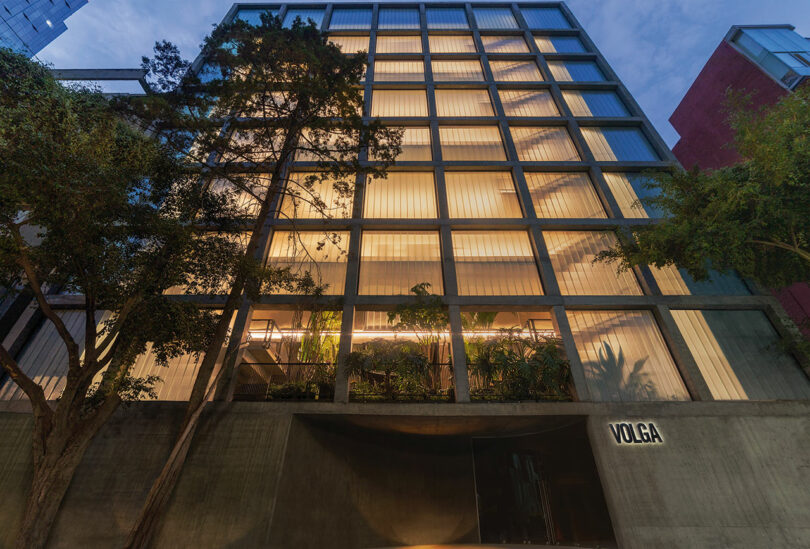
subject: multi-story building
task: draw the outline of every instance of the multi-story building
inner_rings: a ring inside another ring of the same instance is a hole
[[[66,30],[65,20],[83,6],[87,4],[87,0],[1,0],[0,5],[0,47],[6,47],[33,56]]]
[[[777,343],[786,330],[777,301],[736,277],[719,275],[699,284],[678,268],[618,271],[593,259],[623,230],[657,214],[639,205],[644,170],[671,167],[676,160],[569,9],[563,3],[446,3],[236,4],[225,17],[255,21],[263,10],[289,21],[310,18],[347,52],[368,51],[364,114],[405,129],[403,153],[385,181],[359,180],[344,212],[327,219],[282,200],[264,235],[265,256],[272,265],[310,265],[313,260],[335,303],[328,312],[307,310],[296,295],[272,295],[242,306],[233,323],[233,344],[239,347],[225,402],[212,404],[209,419],[201,428],[157,538],[157,546],[372,547],[464,543],[645,547],[803,547],[810,544],[807,454],[810,450],[810,384],[802,358],[787,354]],[[140,403],[129,408],[93,443],[65,501],[53,536],[63,543],[117,544],[125,534],[169,448],[183,403]],[[431,384],[388,403],[368,379],[348,371],[341,357],[371,340],[416,337],[394,331],[386,313],[407,300],[411,286],[428,281],[450,315],[432,364]],[[519,400],[491,390],[504,379],[487,379],[468,352],[472,341],[497,335],[499,328],[513,328],[530,337],[559,336],[572,368],[569,398]],[[20,364],[57,398],[64,357],[49,324],[14,330]],[[160,400],[187,400],[196,365],[193,357],[177,359],[163,372],[145,355],[136,364],[134,374],[161,373]],[[24,494],[25,453],[20,444],[0,444],[0,458],[9,463],[0,481],[9,502]],[[304,360],[300,350],[314,314],[319,314],[319,337],[329,339],[335,352],[320,361]],[[296,381],[321,365],[336,368],[334,388],[304,394],[292,392]],[[325,231],[339,235],[346,252],[310,245],[308,257],[288,245],[293,230],[299,243],[315,243]],[[25,443],[26,416],[0,414],[0,434]],[[72,296],[54,297],[74,334],[83,332],[82,313],[71,309]],[[19,392],[8,382],[0,388],[5,410],[19,410]],[[290,177],[300,177],[315,166],[300,156]],[[197,296],[201,300],[215,307],[222,299]]]

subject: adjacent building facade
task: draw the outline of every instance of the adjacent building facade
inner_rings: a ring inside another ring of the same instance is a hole
[[[574,16],[563,3],[444,3],[236,4],[225,17],[255,21],[267,10],[290,23],[297,17],[314,21],[345,52],[368,51],[369,66],[363,85],[364,115],[404,129],[403,153],[385,181],[358,179],[351,199],[321,195],[336,211],[330,220],[287,198],[276,205],[278,216],[265,228],[263,254],[269,264],[312,269],[338,304],[308,311],[296,295],[271,295],[243,306],[233,320],[235,354],[225,403],[212,406],[211,422],[202,429],[158,539],[158,546],[380,547],[451,543],[574,545],[589,547],[798,547],[810,545],[807,455],[810,448],[810,384],[803,359],[783,352],[777,344],[786,330],[777,301],[730,274],[697,283],[678,268],[625,271],[593,260],[624,229],[657,214],[639,205],[644,170],[673,166],[676,160]],[[140,403],[95,442],[67,500],[55,534],[64,542],[116,543],[133,519],[149,478],[168,446],[165,434],[182,411],[181,403]],[[373,340],[420,337],[396,331],[386,314],[423,281],[441,298],[450,318],[431,354],[432,372],[417,390],[402,389],[392,403],[379,389],[381,377],[348,371],[343,357]],[[520,400],[497,390],[506,379],[488,379],[473,357],[474,342],[497,336],[502,327],[532,338],[559,337],[571,365],[571,387],[565,398]],[[13,329],[20,364],[57,398],[65,361],[50,325],[27,325]],[[193,356],[175,360],[162,371],[147,354],[135,364],[135,375],[162,374],[161,401],[187,400],[197,363]],[[84,495],[114,483],[114,521]],[[57,298],[68,328],[79,336],[84,320],[66,296]],[[24,454],[10,445],[0,447],[11,471],[24,471]],[[8,380],[0,388],[7,409],[19,409],[20,392]],[[23,419],[3,413],[0,428],[7,435],[24,431]],[[304,177],[316,165],[301,156],[288,177]],[[10,494],[24,493],[24,484],[7,474],[0,482]],[[79,526],[91,515],[108,526],[91,535]],[[324,232],[340,235],[340,247],[316,246]],[[316,360],[303,351],[315,334],[320,344]],[[131,431],[142,443],[121,449]],[[318,389],[302,388],[317,375]],[[195,297],[215,308],[217,298]]]
[[[1,0],[0,5],[0,47],[6,47],[33,56],[66,30],[65,20],[83,6],[87,4],[87,0]]]

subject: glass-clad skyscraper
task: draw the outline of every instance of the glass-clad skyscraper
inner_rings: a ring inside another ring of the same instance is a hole
[[[87,4],[87,0],[0,0],[0,46],[9,48],[33,56],[66,30],[65,20],[83,6]]]

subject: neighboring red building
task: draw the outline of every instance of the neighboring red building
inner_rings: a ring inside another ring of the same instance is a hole
[[[672,115],[669,120],[681,137],[673,149],[674,154],[685,168],[716,169],[739,162],[739,156],[732,146],[733,133],[726,121],[725,103],[728,89],[752,94],[754,106],[759,107],[773,104],[810,78],[810,41],[796,33],[792,25],[774,25],[770,26],[733,26],[716,49]],[[775,292],[788,314],[810,334],[810,283],[800,283]]]

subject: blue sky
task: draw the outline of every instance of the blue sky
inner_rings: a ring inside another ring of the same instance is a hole
[[[568,5],[669,145],[674,145],[678,137],[667,120],[702,67],[732,24],[791,23],[805,36],[810,35],[810,0],[568,0]],[[176,43],[187,58],[195,58],[202,39],[223,17],[233,2],[228,0],[92,0],[67,21],[68,30],[42,51],[38,58],[58,68],[127,68],[139,66],[141,55],[150,54],[155,40],[168,39]]]

